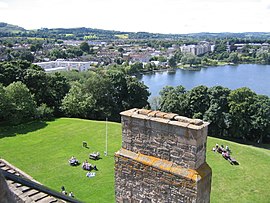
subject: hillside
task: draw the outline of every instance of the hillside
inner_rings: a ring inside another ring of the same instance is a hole
[[[60,188],[63,184],[67,191],[72,191],[75,195],[75,197],[85,202],[114,202],[114,152],[121,148],[121,124],[108,122],[108,156],[102,156],[105,149],[105,122],[66,118],[62,118],[49,122],[35,122],[14,127],[0,127],[0,157],[5,159],[14,165],[23,170],[42,183],[60,192]],[[215,138],[208,137],[207,148],[207,161],[213,171],[212,182],[211,202],[215,203],[224,202],[256,202],[263,203],[269,202],[270,196],[268,184],[270,173],[269,169],[270,157],[270,150],[236,143]],[[80,167],[72,167],[68,165],[68,159],[73,155],[77,157],[81,162],[88,158],[88,154],[97,151],[101,153],[102,159],[93,162],[99,170],[96,173],[96,177],[90,179],[85,177],[85,172]],[[237,166],[233,166],[219,154],[211,151],[212,147],[217,143],[229,146],[232,151],[232,156],[241,164]],[[89,149],[81,147],[82,141],[88,141]]]
[[[153,33],[145,32],[130,32],[110,30],[91,28],[82,27],[76,28],[43,28],[35,30],[27,30],[21,27],[14,25],[12,25],[2,22],[0,24],[0,36],[5,37],[29,37],[50,38],[66,40],[89,40],[87,39],[96,40],[118,40],[116,39],[124,40],[121,36],[125,36],[125,39],[136,39],[147,40],[151,39],[176,40],[194,39],[199,40],[218,39],[237,38],[247,40],[268,40],[270,36],[270,32],[255,32],[233,33],[226,32],[220,33],[207,33],[209,32],[195,33],[183,34],[179,33],[171,34]]]
[[[26,31],[25,29],[16,25],[13,25],[2,22],[0,22],[0,33],[14,33]]]

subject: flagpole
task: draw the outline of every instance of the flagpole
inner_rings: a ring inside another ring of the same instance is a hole
[[[105,156],[107,156],[108,150],[108,138],[107,125],[107,116],[106,119],[106,144],[105,149],[106,147]]]

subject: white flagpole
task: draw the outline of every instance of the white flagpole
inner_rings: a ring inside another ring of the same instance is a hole
[[[105,156],[107,156],[108,150],[108,138],[107,125],[107,117],[106,119],[106,144],[105,148],[106,146]]]

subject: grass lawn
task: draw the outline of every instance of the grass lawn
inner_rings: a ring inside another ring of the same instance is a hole
[[[116,37],[120,39],[128,39],[129,37],[129,35],[127,34],[120,34],[116,35],[113,35]]]
[[[11,128],[5,127],[0,127],[0,156],[24,171],[43,184],[60,192],[61,185],[65,185],[67,192],[72,191],[79,200],[86,202],[114,202],[114,152],[121,148],[121,125],[117,123],[112,123],[108,122],[108,157],[103,156],[105,148],[105,122],[93,121],[78,119],[63,118],[53,121],[44,123],[40,122],[35,122]],[[212,184],[211,202],[269,202],[270,198],[269,188],[270,172],[269,168],[270,158],[270,150],[244,145],[209,137],[207,145],[207,161],[213,171]],[[81,169],[81,166],[75,167],[69,166],[68,160],[73,154],[81,162],[87,159],[99,169],[96,173],[96,177],[92,178],[85,177],[86,172]],[[216,143],[227,145],[231,148],[233,157],[239,161],[240,166],[232,166],[219,154],[212,152],[211,149]],[[96,161],[92,161],[88,159],[88,154],[95,151],[100,151],[102,159]],[[82,141],[88,141],[89,149],[82,147]]]

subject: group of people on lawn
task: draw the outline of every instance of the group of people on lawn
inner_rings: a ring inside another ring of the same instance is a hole
[[[214,146],[212,150],[215,152],[217,152],[221,154],[223,158],[224,158],[229,161],[232,165],[239,165],[239,164],[235,159],[230,156],[231,152],[231,151],[227,145],[226,145],[225,149],[223,145],[220,145],[220,147],[217,143],[215,147]]]
[[[88,170],[89,171],[95,169],[93,170],[97,170],[97,169],[96,165],[93,165],[87,162],[89,161],[85,160],[82,165],[82,167],[84,170]]]
[[[67,193],[64,186],[62,186],[61,189],[61,193],[65,195],[67,195]],[[74,195],[72,191],[70,191],[68,195],[69,197],[73,197],[74,199]]]
[[[87,170],[89,171],[95,169],[93,170],[97,170],[97,169],[96,165],[94,165],[90,164],[87,160],[85,160],[82,165],[82,169]],[[69,163],[71,166],[75,166],[79,165],[79,163],[78,159],[77,159],[73,156],[69,159]]]

